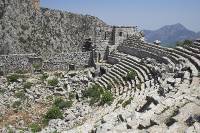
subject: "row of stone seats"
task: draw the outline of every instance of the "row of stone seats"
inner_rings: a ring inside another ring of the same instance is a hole
[[[114,65],[112,69],[97,80],[96,83],[97,84],[104,88],[108,88],[108,86],[112,85],[111,92],[113,92],[116,96],[124,94],[122,95],[129,97],[134,94],[135,91],[137,90],[144,89],[144,88],[152,86],[154,83],[149,81],[151,77],[150,69],[147,67],[143,65],[139,64],[138,57],[137,59],[132,56],[129,56],[125,54],[118,53],[118,55],[116,54],[113,56],[120,58],[121,56],[121,60],[120,63]],[[130,70],[132,70],[136,71],[137,75],[134,80],[129,81],[125,81],[124,78]]]
[[[188,50],[183,47],[176,47],[176,50],[180,51],[187,54],[188,55],[190,55],[194,57],[195,59],[196,57],[195,61],[196,59],[197,63],[200,61],[200,55],[192,52],[193,51]]]
[[[181,59],[187,60],[187,63],[190,68],[191,68],[192,72],[192,76],[198,76],[198,72],[200,69],[200,61],[192,55],[189,55],[184,52],[186,51],[180,51],[180,48],[179,50],[170,48],[164,48],[159,46],[153,45],[151,46],[154,47],[161,49],[165,49],[164,50],[171,53],[171,55],[176,56],[177,56]]]
[[[198,76],[198,70],[200,69],[199,60],[194,57],[195,56],[188,55],[182,51],[176,50],[178,49],[166,48],[154,45],[151,45],[152,48],[155,48],[165,50],[165,51],[170,53],[172,57],[173,56],[179,57],[179,59],[183,59],[189,61],[187,62],[192,71],[192,75],[194,76]]]
[[[145,81],[149,80],[151,77],[152,79],[151,75],[150,71],[151,71],[148,67],[143,64],[141,64],[141,60],[139,58],[129,55],[121,53],[116,53],[111,56],[113,56],[118,57],[123,56],[121,59],[121,63],[128,65],[141,72],[142,75],[145,79]]]
[[[144,43],[142,43],[138,44],[134,42],[133,42],[129,44],[123,44],[121,45],[130,47],[135,48],[135,50],[141,51],[141,53],[142,54],[138,56],[139,58],[143,56],[142,52],[143,53],[144,51],[144,53],[148,53],[151,56],[152,55],[156,56],[154,57],[164,61],[165,59],[162,57],[166,57],[172,61],[170,62],[174,62],[172,63],[176,64],[178,63],[178,59],[179,57],[175,55],[173,55],[169,52],[166,52],[163,48],[157,47],[153,47],[155,46],[150,44]],[[138,55],[133,55],[136,56]]]
[[[195,54],[196,56],[196,54],[191,53],[182,48],[178,47],[176,48],[178,49],[169,49],[167,50],[175,53],[178,55],[182,56],[183,58],[188,59],[194,66],[195,64],[196,69],[200,71],[200,60],[196,58]],[[195,75],[193,76],[199,76],[197,75],[199,74]]]
[[[184,48],[194,53],[199,54],[200,54],[200,48],[196,47],[194,46],[196,45],[190,44],[192,45],[187,45],[181,46]]]
[[[193,44],[198,48],[200,49],[200,43],[198,42],[194,42]]]
[[[141,43],[140,45],[136,44],[133,42],[131,42],[133,43],[128,45],[132,47],[138,47],[136,48],[140,47],[142,50],[142,48],[147,49],[151,51],[163,52],[168,57],[171,59],[173,59],[170,57],[173,57],[178,63],[179,58],[182,59],[180,58],[185,59],[187,59],[189,63],[188,63],[192,70],[193,74],[193,76],[198,76],[198,72],[199,66],[198,60],[197,60],[193,57],[191,57],[187,55],[186,54],[179,51],[167,48],[159,47],[161,46],[154,45],[143,43],[143,44]],[[175,60],[171,61],[174,62],[174,61]],[[174,64],[176,64],[175,62]]]
[[[114,94],[118,96],[119,95],[121,95],[125,93],[129,90],[133,90],[131,89],[133,88],[137,85],[131,83],[130,81],[121,81],[121,80],[118,76],[116,79],[116,77],[114,78],[111,73],[107,73],[109,74],[104,74],[101,78],[97,80],[96,84],[100,85],[101,87],[105,88],[109,87],[107,86],[110,85],[112,86],[111,91]]]

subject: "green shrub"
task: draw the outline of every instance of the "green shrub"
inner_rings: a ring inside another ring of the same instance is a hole
[[[21,99],[25,99],[25,92],[24,91],[20,91],[16,93],[15,94],[16,97]]]
[[[45,80],[50,76],[46,73],[43,73],[41,77],[39,78],[44,81]]]
[[[110,105],[111,103],[114,99],[112,93],[108,91],[106,91],[102,94],[101,101],[101,105],[107,104],[106,103]]]
[[[133,70],[131,70],[127,73],[127,77],[126,75],[125,80],[130,81],[134,79],[135,77],[136,75],[137,77],[137,73]]]
[[[110,83],[107,87],[108,90],[111,90],[112,89],[112,85]]]
[[[36,123],[32,123],[29,127],[33,133],[40,132],[42,129],[40,125]]]
[[[62,119],[63,118],[63,114],[58,107],[54,106],[48,110],[44,117],[44,122],[47,123],[50,121],[48,120],[55,119],[60,119],[58,118]]]
[[[46,97],[46,99],[52,101],[53,100],[53,96],[51,95],[50,95]]]
[[[59,82],[57,78],[53,78],[55,79],[48,80],[48,85],[53,86],[57,86]]]
[[[21,76],[17,74],[13,74],[8,76],[7,77],[8,82],[18,82],[18,80]]]
[[[99,85],[95,85],[91,87],[84,91],[83,94],[84,97],[91,98],[90,100],[90,104],[92,105],[100,100],[100,97],[103,92],[103,90]]]
[[[130,104],[133,99],[134,98],[130,98],[122,104],[123,109],[124,108],[128,105]]]
[[[8,132],[9,133],[14,133],[14,130],[9,127],[7,128]]]
[[[114,78],[113,81],[117,86],[119,84],[117,80]]]
[[[24,89],[30,89],[32,85],[33,84],[29,82],[25,82],[23,86]]]
[[[15,101],[12,106],[13,108],[17,108],[21,105],[21,101]]]
[[[59,98],[55,100],[54,103],[55,106],[61,109],[66,108],[70,108],[72,106],[73,102],[71,101],[66,101],[61,98]]]
[[[41,64],[34,64],[32,65],[35,70],[36,68],[36,70],[41,68]]]
[[[183,40],[185,41],[178,42],[177,41],[176,46],[180,46],[191,45],[193,42],[190,40]]]
[[[75,94],[71,92],[69,94],[69,98],[70,100],[75,98]]]
[[[100,97],[99,86],[98,85],[94,85],[94,86],[88,88],[87,90],[83,91],[83,96],[86,97]]]
[[[105,91],[98,85],[95,85],[91,87],[84,91],[83,94],[84,97],[90,98],[90,105],[93,105],[95,103],[100,102],[100,105],[103,105],[107,103],[108,104],[110,104],[113,100],[114,99],[112,93],[108,91],[103,92]]]

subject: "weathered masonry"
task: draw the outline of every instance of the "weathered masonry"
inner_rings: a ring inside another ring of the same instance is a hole
[[[90,51],[95,50],[93,51],[94,55],[94,57],[95,62],[100,62],[103,60],[105,60],[105,57],[108,51],[110,52],[114,50],[125,40],[131,36],[139,36],[142,41],[142,39],[143,37],[141,32],[138,31],[137,27],[131,26],[109,26],[105,27],[99,27],[95,29],[95,37],[93,37],[85,39],[85,43],[84,43],[82,51]]]
[[[82,52],[78,53],[64,53],[53,55],[51,55],[49,59],[44,61],[42,58],[43,57],[38,57],[37,55],[33,54],[19,54],[5,55],[1,55],[0,58],[0,73],[3,74],[11,72],[21,71],[30,72],[39,67],[41,69],[47,71],[66,70],[74,70],[86,67],[90,65],[90,59],[91,53],[89,52]]]

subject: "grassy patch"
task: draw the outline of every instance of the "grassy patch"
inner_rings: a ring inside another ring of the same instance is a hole
[[[10,82],[18,82],[19,77],[20,78],[24,78],[24,76],[19,74],[14,74],[7,76],[7,81]]]
[[[44,124],[46,124],[52,119],[60,119],[58,118],[62,119],[63,118],[63,114],[59,108],[55,106],[54,106],[48,110],[44,117],[44,121],[43,119]]]
[[[129,71],[126,76],[126,77],[123,78],[127,81],[130,81],[134,79],[136,79],[134,78],[138,75],[137,74],[134,70],[129,70]]]
[[[16,97],[21,99],[24,100],[26,98],[25,93],[24,91],[19,91],[15,93],[15,95]]]
[[[41,64],[34,64],[32,65],[35,70],[37,70],[41,68]]]
[[[40,125],[36,123],[32,123],[29,127],[33,133],[40,132],[42,129]]]
[[[39,78],[43,81],[46,80],[49,76],[47,73],[43,73],[41,77]]]
[[[185,41],[178,42],[177,41],[176,46],[184,46],[189,45],[187,46],[192,45],[193,42],[190,40],[183,40]]]
[[[96,103],[100,102],[100,105],[103,105],[107,103],[107,104],[111,104],[111,102],[112,102],[114,98],[111,92],[107,91],[104,91],[103,88],[98,85],[93,85],[95,86],[90,87],[86,90],[83,92],[83,96],[87,98],[90,98],[90,105],[92,105]]]
[[[74,101],[68,100],[70,101],[66,101],[61,98],[57,98],[54,102],[54,105],[60,109],[69,108],[72,106],[73,102]]]
[[[32,85],[33,84],[29,82],[25,82],[23,85],[23,89],[30,89]]]
[[[107,104],[106,103],[110,105],[114,99],[114,98],[111,92],[107,91],[106,91],[102,94],[101,101],[101,105]]]
[[[13,108],[17,108],[21,105],[21,101],[15,101],[12,105]]]
[[[53,78],[53,79],[48,80],[48,85],[53,86],[54,86],[54,87],[58,85],[59,82],[57,78]]]
[[[110,84],[108,84],[107,89],[110,90],[112,89],[112,85]]]

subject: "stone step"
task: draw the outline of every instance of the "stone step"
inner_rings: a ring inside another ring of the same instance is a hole
[[[149,54],[149,57],[158,60],[158,59],[166,62],[168,61],[161,57],[167,57],[171,59],[169,60],[172,60],[175,64],[178,63],[178,56],[172,55],[171,54],[171,53],[166,51],[164,48],[158,47],[154,45],[150,44],[145,44],[135,45],[136,44],[130,46],[132,47],[129,48],[135,48],[133,49],[138,50],[139,53],[145,52],[145,54]],[[133,53],[133,56],[135,56],[139,58],[141,58],[141,57]],[[141,55],[142,57],[142,54]]]
[[[196,47],[200,48],[200,43],[199,42],[195,42],[193,43]]]
[[[137,75],[139,78],[141,82],[145,82],[145,78],[143,77],[142,72],[138,71],[137,69],[130,66],[126,64],[125,64],[124,60],[123,62],[121,62],[117,65],[121,66],[121,68],[125,71],[129,72],[129,70],[134,70],[137,74]]]
[[[103,75],[104,77],[105,78],[109,81],[111,86],[115,88],[118,86],[115,86],[115,84],[112,77],[109,76],[109,73],[108,73]]]
[[[186,60],[188,64],[187,65],[191,68],[192,72],[193,77],[194,76],[198,76],[198,71],[197,67],[192,63],[195,62],[190,60],[192,59],[188,59],[187,56],[186,58],[184,53],[180,53],[180,51],[175,50],[171,48],[165,48],[166,51],[170,53],[170,55],[171,55],[175,57],[175,56],[179,58],[179,59]]]
[[[190,46],[192,47],[200,50],[200,46],[196,45],[195,42]]]
[[[135,65],[125,60],[124,60],[120,63],[127,64],[125,65],[130,66],[130,68],[134,69],[136,72],[137,74],[137,70],[139,74],[140,73],[143,78],[144,78],[144,82],[149,80],[147,73],[145,73],[145,71],[139,67],[138,67]],[[140,75],[138,75],[138,76],[139,76]]]
[[[105,88],[105,86],[101,83],[100,83],[98,79],[96,82],[95,80],[95,84],[99,85],[100,87]]]
[[[102,80],[105,84],[106,83],[107,86],[106,87],[107,90],[108,85],[111,85],[111,82],[105,78],[105,73],[101,78],[101,82]]]
[[[140,64],[142,63],[138,60],[140,59],[134,59],[138,57],[134,57],[130,55],[128,55],[126,59],[128,59],[132,62],[134,63],[134,62],[138,64],[140,67],[144,69],[144,72],[145,70],[147,74],[151,75],[151,71],[149,67],[144,64]]]
[[[101,85],[101,87],[105,88],[106,89],[108,84],[101,79],[103,78],[99,78],[98,81]]]
[[[120,77],[124,77],[127,73],[128,72],[124,71],[124,68],[123,70],[119,64],[117,64],[115,65],[113,70],[117,71],[118,74],[122,76]]]
[[[110,77],[107,73],[104,77],[108,80],[110,81],[110,83],[113,87],[112,88],[112,92],[113,92],[117,95],[119,95],[119,91],[118,91],[120,87],[116,86],[116,85],[113,80],[112,77]]]
[[[141,65],[136,62],[133,61],[127,58],[123,59],[128,62],[133,66],[136,66],[137,67],[139,71],[141,71],[145,79],[145,81],[149,80],[150,79],[149,75],[151,75],[149,71],[149,69],[145,68],[143,68],[145,67]]]
[[[199,60],[200,60],[200,55],[188,50],[183,47],[176,47],[177,50],[187,54],[193,56]]]
[[[162,52],[160,53],[165,53],[165,56],[163,57],[168,57],[173,63],[174,61],[174,64],[178,63],[179,57],[180,56],[175,55],[171,52],[167,51],[167,48],[162,47],[160,46],[148,44],[143,44],[147,47],[150,47],[150,51],[152,49],[158,51]]]
[[[176,65],[171,59],[167,57],[162,57],[167,60],[168,60],[169,63],[172,67],[174,72],[174,68],[176,67]]]
[[[174,49],[170,49],[170,51],[172,51],[177,54],[187,59],[193,64],[194,64],[197,70],[200,70],[200,61],[196,58],[193,56],[187,54],[181,51]],[[197,76],[198,76],[198,75],[197,74]]]
[[[112,69],[112,71],[110,71],[110,75],[111,73],[114,77],[115,75],[117,79],[118,78],[120,82],[118,83],[121,84],[124,86],[125,84],[123,80],[123,77],[119,74],[120,72],[115,69]]]
[[[183,46],[184,48],[194,53],[199,54],[200,54],[200,49],[194,47],[194,45],[188,46],[187,45]]]

